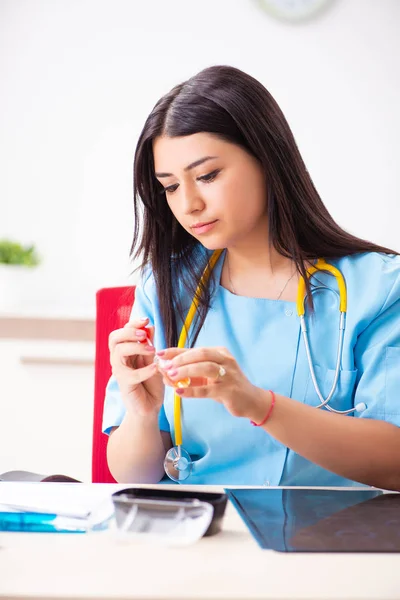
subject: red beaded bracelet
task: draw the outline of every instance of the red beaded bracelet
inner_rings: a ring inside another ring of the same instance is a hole
[[[270,417],[275,404],[275,395],[273,391],[272,390],[268,390],[271,395],[271,404],[268,411],[266,416],[265,417],[262,422],[258,423],[258,424],[253,421],[250,421],[253,426],[257,426],[258,427],[264,425]]]

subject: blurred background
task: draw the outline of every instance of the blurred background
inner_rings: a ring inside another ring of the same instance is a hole
[[[35,246],[41,262],[31,269],[0,265],[0,352],[2,383],[0,394],[0,472],[12,469],[30,469],[46,473],[61,472],[90,481],[91,422],[92,416],[95,295],[98,288],[135,283],[129,256],[133,228],[132,167],[135,145],[145,119],[157,100],[173,86],[211,64],[230,64],[250,73],[268,88],[285,113],[315,184],[332,215],[347,231],[399,250],[400,184],[399,164],[400,152],[400,1],[392,0],[204,0],[196,3],[185,0],[0,0],[0,238]]]

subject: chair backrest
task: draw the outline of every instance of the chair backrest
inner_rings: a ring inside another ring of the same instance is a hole
[[[134,300],[135,286],[125,287],[103,288],[96,293],[96,343],[95,366],[94,412],[92,454],[92,482],[97,483],[111,483],[115,481],[108,468],[106,456],[107,436],[101,432],[105,390],[106,386],[111,374],[108,344],[108,338],[111,331],[122,327],[128,322]]]

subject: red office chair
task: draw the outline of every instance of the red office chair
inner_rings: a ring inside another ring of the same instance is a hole
[[[109,357],[108,338],[111,331],[123,327],[129,319],[135,296],[135,286],[125,287],[105,288],[98,291],[96,295],[96,344],[95,367],[94,414],[92,451],[92,482],[97,483],[111,483],[115,482],[108,468],[106,457],[107,436],[101,432],[105,390],[108,380],[111,375],[111,369]]]

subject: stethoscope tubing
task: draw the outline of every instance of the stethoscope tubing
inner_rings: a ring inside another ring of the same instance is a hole
[[[300,325],[312,382],[321,403],[314,408],[324,408],[333,413],[345,415],[366,409],[365,403],[359,403],[356,407],[342,411],[333,408],[329,403],[337,388],[340,374],[343,351],[344,337],[346,325],[347,299],[346,283],[342,274],[336,267],[327,263],[322,259],[318,259],[315,265],[308,268],[305,275],[309,280],[313,274],[320,271],[330,272],[337,279],[339,293],[324,286],[315,287],[313,292],[321,288],[335,293],[339,298],[339,333],[334,380],[328,395],[325,399],[321,392],[316,376],[310,348],[307,325],[305,317],[305,308],[307,299],[305,281],[302,276],[299,281],[297,300],[297,311],[300,321]],[[182,446],[181,398],[175,391],[174,398],[174,418],[175,446],[168,451],[164,464],[165,471],[169,477],[175,481],[185,480],[192,471],[193,464],[188,453]],[[217,250],[213,253],[200,281],[180,334],[178,345],[179,349],[185,347],[188,333],[197,309],[201,289],[208,279],[223,250]],[[179,474],[179,465],[183,456],[189,457],[189,464]],[[175,469],[175,473],[169,472],[170,468]]]

